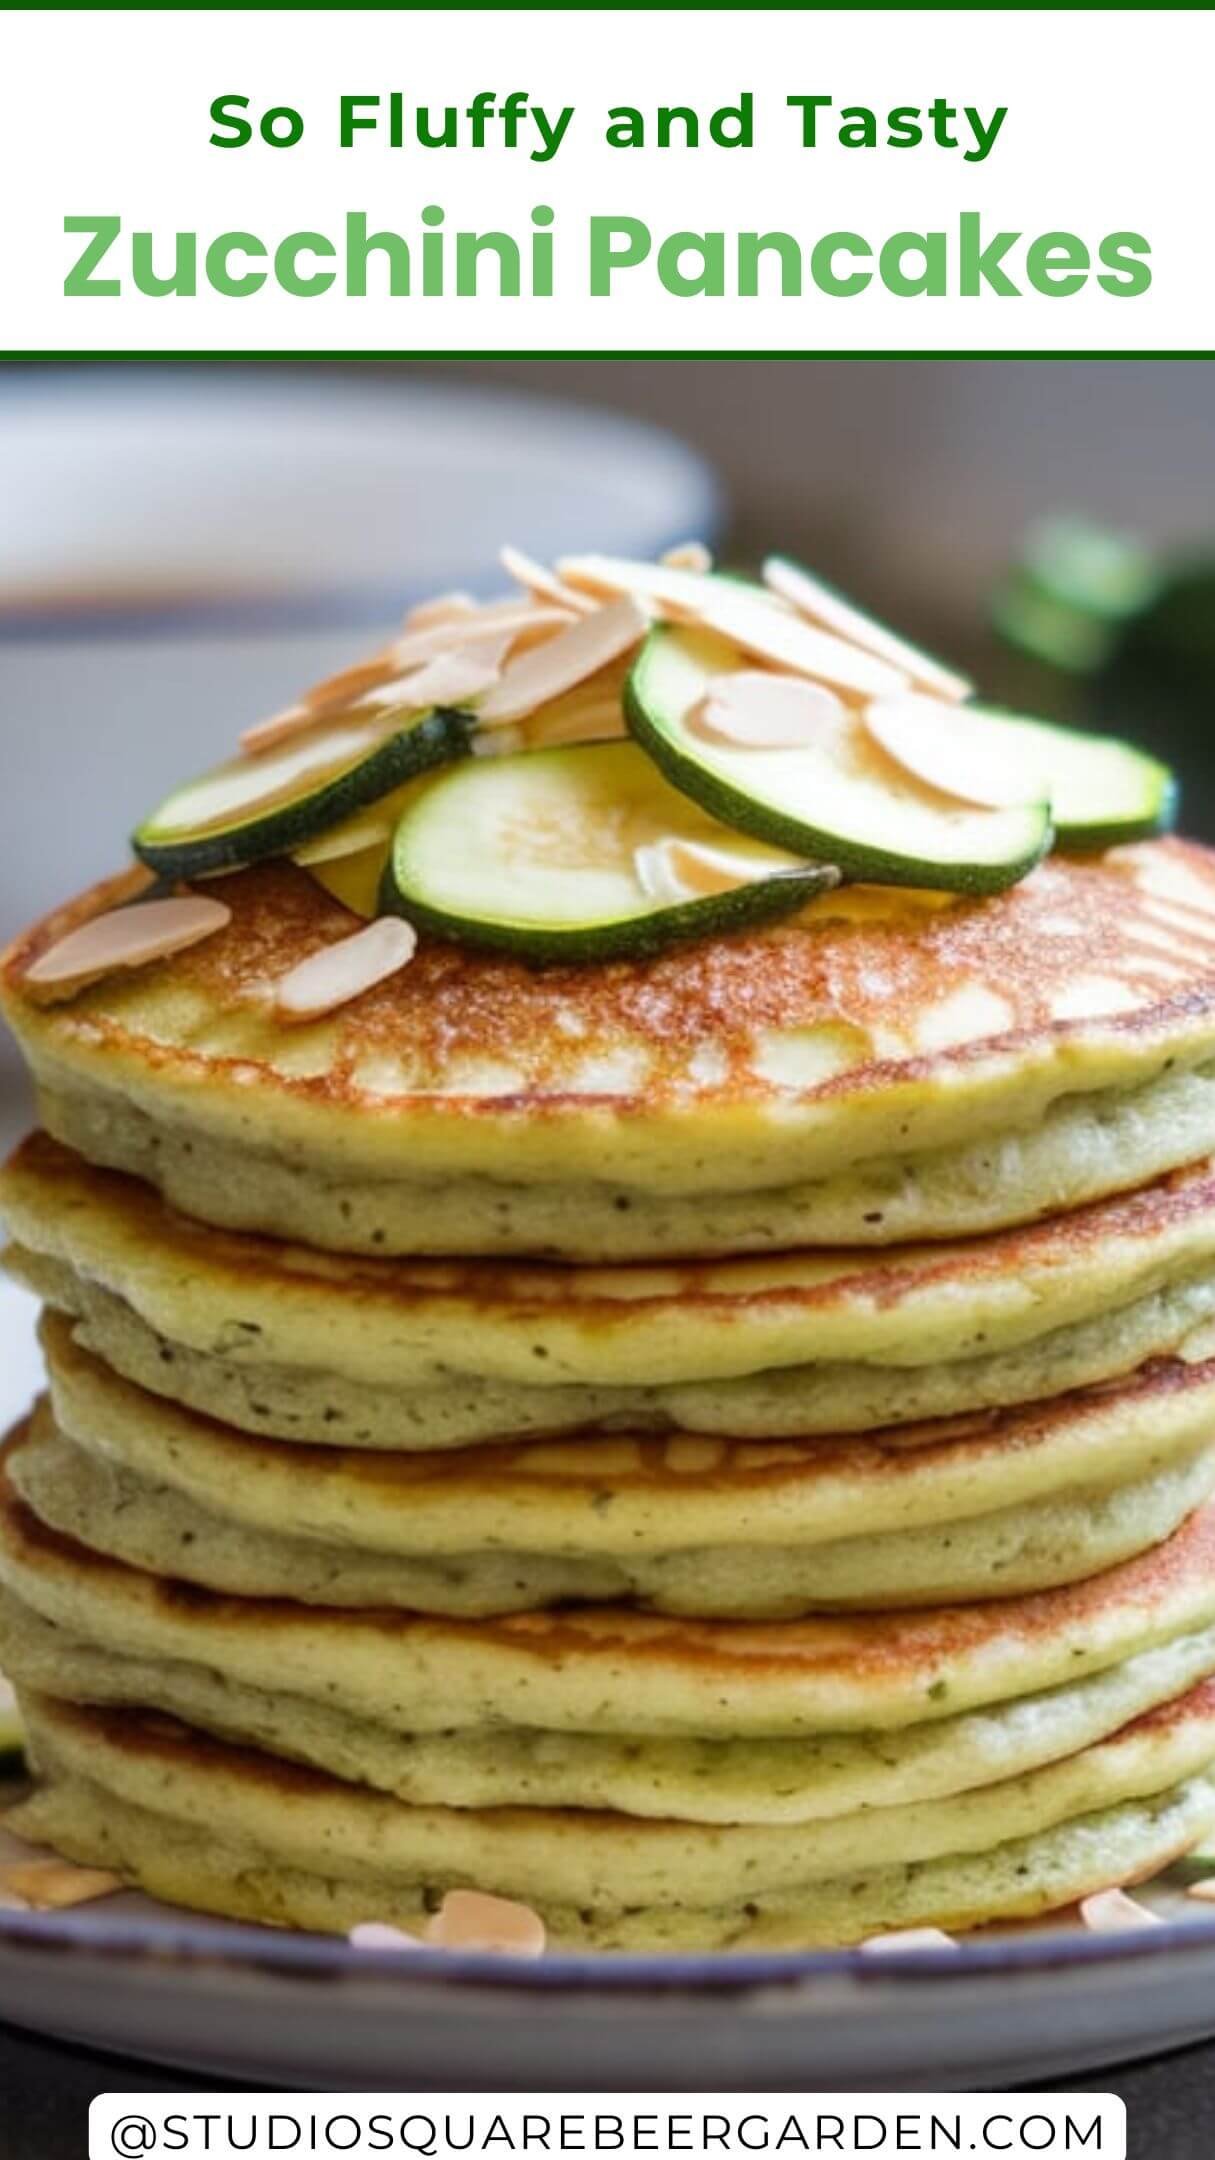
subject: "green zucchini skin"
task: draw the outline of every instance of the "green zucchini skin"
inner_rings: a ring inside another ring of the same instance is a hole
[[[978,897],[1000,892],[1021,881],[1050,850],[1054,830],[1045,809],[1033,844],[1015,859],[989,864],[929,862],[845,838],[790,817],[742,792],[683,749],[651,711],[647,695],[647,673],[664,639],[679,634],[679,625],[659,624],[651,632],[626,680],[624,699],[626,720],[631,733],[673,786],[725,824],[768,843],[834,863],[845,881],[934,889]]]
[[[444,941],[506,953],[523,961],[544,966],[652,959],[676,944],[763,926],[793,915],[820,893],[840,883],[832,869],[813,867],[803,876],[789,873],[717,895],[614,922],[558,930],[465,917],[433,907],[397,883],[391,854],[380,888],[379,913],[398,914]]]
[[[155,812],[135,830],[131,843],[138,860],[168,879],[185,879],[233,871],[291,851],[413,778],[468,755],[475,722],[469,713],[440,708],[419,717],[393,734],[351,769],[261,816],[253,815],[198,837],[161,841],[153,837]]]
[[[1180,806],[1181,788],[1175,771],[1148,753],[1118,738],[1069,729],[1051,722],[1034,722],[1030,724],[1043,739],[1053,736],[1078,739],[1091,744],[1095,751],[1106,749],[1134,762],[1142,771],[1144,786],[1144,810],[1139,817],[1078,819],[1055,813],[1055,846],[1066,853],[1093,853],[1161,835],[1175,827]]]
[[[609,800],[616,778],[639,780],[657,799],[655,832],[668,829],[664,805],[669,804],[672,836],[677,838],[679,820],[689,823],[688,812],[636,745],[622,741],[516,753],[474,764],[473,768],[438,779],[401,816],[385,868],[379,898],[380,913],[399,914],[440,939],[512,955],[534,965],[553,965],[648,959],[681,942],[770,923],[798,912],[810,899],[839,883],[835,867],[814,862],[750,880],[724,891],[669,904],[626,906],[561,923],[509,913],[514,879],[527,876],[526,862],[501,872],[501,907],[494,892],[491,907],[460,908],[459,876],[445,884],[439,899],[427,865],[427,819],[432,842],[448,820],[453,835],[477,821],[477,795],[498,788],[504,806],[537,779],[555,776],[559,803],[570,820],[593,815],[596,783]],[[713,838],[712,829],[699,813],[692,813],[690,839]],[[499,809],[495,803],[485,827],[484,863]],[[474,795],[460,804],[451,797],[471,787]]]

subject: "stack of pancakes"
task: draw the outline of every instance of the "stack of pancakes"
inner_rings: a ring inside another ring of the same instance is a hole
[[[114,883],[25,935],[6,958],[5,1004],[35,1074],[44,1129],[19,1148],[0,1189],[13,1272],[42,1296],[50,1392],[6,1448],[0,1535],[0,1657],[19,1688],[38,1778],[15,1820],[24,1833],[174,1900],[244,1917],[341,1931],[372,1917],[410,1928],[453,1886],[532,1902],[558,1941],[610,1947],[838,1944],[921,1923],[955,1927],[1043,1911],[1162,1866],[1215,1820],[1215,963],[1215,856],[1166,840],[1043,866],[989,900],[853,887],[822,897],[791,922],[612,966],[542,969],[425,941],[405,972],[307,1026],[276,1019],[265,985],[350,924],[306,872],[278,863],[227,878],[230,926],[194,949],[43,1007],[23,975],[47,944],[128,890]]]

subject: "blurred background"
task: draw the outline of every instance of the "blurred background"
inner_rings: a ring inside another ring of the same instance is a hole
[[[413,597],[454,585],[494,592],[496,546],[506,538],[542,557],[577,548],[646,555],[697,536],[742,568],[773,548],[799,557],[894,625],[973,671],[985,696],[1131,732],[1183,765],[1190,827],[1215,833],[1215,768],[1209,711],[1215,668],[1215,376],[1202,362],[723,361],[674,359],[323,366],[85,364],[56,370],[0,366],[0,741],[3,745],[0,935],[117,862],[130,824],[173,781],[227,753],[241,727],[375,643]],[[0,1128],[16,1119],[14,1063],[0,1050]]]

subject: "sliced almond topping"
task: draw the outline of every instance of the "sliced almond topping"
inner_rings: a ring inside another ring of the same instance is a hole
[[[867,733],[889,757],[919,780],[958,801],[986,808],[1017,807],[1043,801],[1050,792],[1044,776],[1026,768],[1021,755],[1004,753],[979,722],[972,726],[964,708],[946,705],[928,696],[914,694],[865,706],[862,717]]]
[[[494,630],[437,655],[421,667],[368,694],[362,703],[378,706],[398,706],[423,711],[438,705],[460,705],[485,692],[499,679],[502,664],[513,643],[515,634],[510,628]]]
[[[668,904],[690,901],[735,889],[743,885],[811,867],[800,858],[767,848],[760,855],[671,836],[636,848],[633,863],[639,884],[647,896]]]
[[[255,755],[288,741],[322,721],[357,704],[378,686],[392,679],[398,668],[392,654],[382,654],[348,668],[316,685],[292,705],[245,730],[240,737],[241,748],[249,755]]]
[[[565,584],[550,570],[522,551],[510,545],[504,545],[499,552],[499,559],[504,569],[517,583],[536,596],[575,614],[590,613],[596,603],[586,595]]]
[[[231,909],[221,902],[191,894],[185,897],[145,901],[105,912],[60,939],[26,969],[23,981],[35,990],[52,990],[65,995],[120,968],[135,968],[181,951],[214,934],[231,921]]]
[[[298,702],[258,722],[243,731],[239,739],[241,749],[247,754],[254,755],[290,740],[298,733],[317,724],[319,716],[304,703]]]
[[[628,731],[620,699],[602,698],[569,705],[555,704],[551,712],[534,714],[520,725],[524,746],[531,748],[550,748],[585,742],[611,741],[627,737]]]
[[[560,560],[557,571],[570,583],[602,593],[623,592],[685,622],[694,622],[728,639],[753,656],[798,675],[824,682],[855,699],[893,697],[909,688],[906,672],[816,627],[767,592],[755,593],[722,579],[704,577],[679,568],[598,556],[587,556]]]
[[[648,615],[632,598],[626,598],[586,616],[542,646],[511,661],[479,707],[477,716],[483,725],[497,725],[519,719],[558,696],[640,642],[648,627]]]
[[[934,1949],[956,1949],[958,1945],[955,1937],[935,1927],[925,1926],[879,1934],[861,1941],[857,1947],[863,1952],[873,1954]]]
[[[408,1948],[424,1947],[422,1938],[388,1924],[375,1922],[358,1923],[348,1931],[347,1942],[357,1950],[376,1952],[388,1952]]]
[[[453,591],[416,604],[408,610],[401,625],[403,634],[452,621],[460,621],[477,614],[477,603],[472,596],[462,591]]]
[[[412,925],[396,916],[383,916],[339,942],[319,949],[283,976],[275,986],[275,1005],[280,1018],[302,1021],[312,1019],[350,1002],[406,965],[416,949],[417,935]]]
[[[526,597],[514,595],[504,601],[488,604],[469,617],[450,620],[401,636],[390,649],[391,667],[390,676],[404,675],[440,654],[509,632],[534,631],[540,624],[540,618],[555,629],[566,627],[571,617],[570,608],[539,609]]]
[[[711,551],[701,541],[691,540],[666,550],[660,558],[662,565],[704,575],[710,574],[713,569],[713,557]]]
[[[7,1863],[0,1867],[0,1887],[33,1910],[60,1910],[112,1895],[123,1887],[121,1879],[108,1871],[78,1866],[55,1858]]]
[[[447,1893],[437,1914],[427,1923],[426,1942],[441,1948],[506,1952],[526,1956],[539,1956],[545,1948],[546,1932],[540,1916],[527,1905],[475,1891],[457,1890]]]
[[[763,564],[763,578],[770,589],[813,623],[884,660],[905,673],[916,687],[951,701],[960,701],[972,695],[973,686],[967,678],[942,664],[857,610],[830,588],[794,564],[779,558],[770,558]]]
[[[1081,1899],[1079,1909],[1082,1922],[1090,1931],[1102,1933],[1154,1927],[1162,1924],[1160,1916],[1130,1896],[1120,1888],[1108,1888]]]
[[[719,580],[703,580],[703,599],[696,612],[698,622],[772,665],[827,684],[853,698],[896,696],[907,688],[907,679],[902,671],[761,598]]]
[[[597,555],[561,558],[556,565],[558,574],[565,583],[600,599],[630,596],[653,609],[682,619],[697,618],[704,599],[704,576],[674,564],[658,564]]]
[[[808,679],[744,670],[719,677],[688,719],[689,730],[713,741],[732,746],[760,749],[799,748],[820,740],[824,726],[842,719],[845,708],[835,692]]]
[[[1191,1898],[1201,1902],[1215,1903],[1215,1874],[1201,1879],[1188,1885],[1186,1894]]]

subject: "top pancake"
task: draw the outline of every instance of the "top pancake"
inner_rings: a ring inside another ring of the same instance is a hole
[[[1053,857],[1016,888],[988,900],[856,886],[819,898],[789,924],[692,944],[646,962],[542,969],[425,940],[409,968],[324,1020],[300,1027],[274,1018],[269,985],[302,957],[352,929],[352,918],[304,873],[283,862],[240,873],[215,886],[234,912],[228,929],[177,957],[97,984],[61,1005],[40,1006],[22,990],[23,969],[58,936],[135,888],[130,878],[110,881],[28,931],[6,955],[3,1002],[36,1073],[47,1126],[96,1161],[152,1177],[177,1203],[205,1219],[348,1250],[541,1252],[583,1258],[758,1249],[770,1244],[885,1241],[990,1228],[1123,1188],[1215,1148],[1215,893],[1215,856],[1192,844],[1163,840],[1082,860]]]

